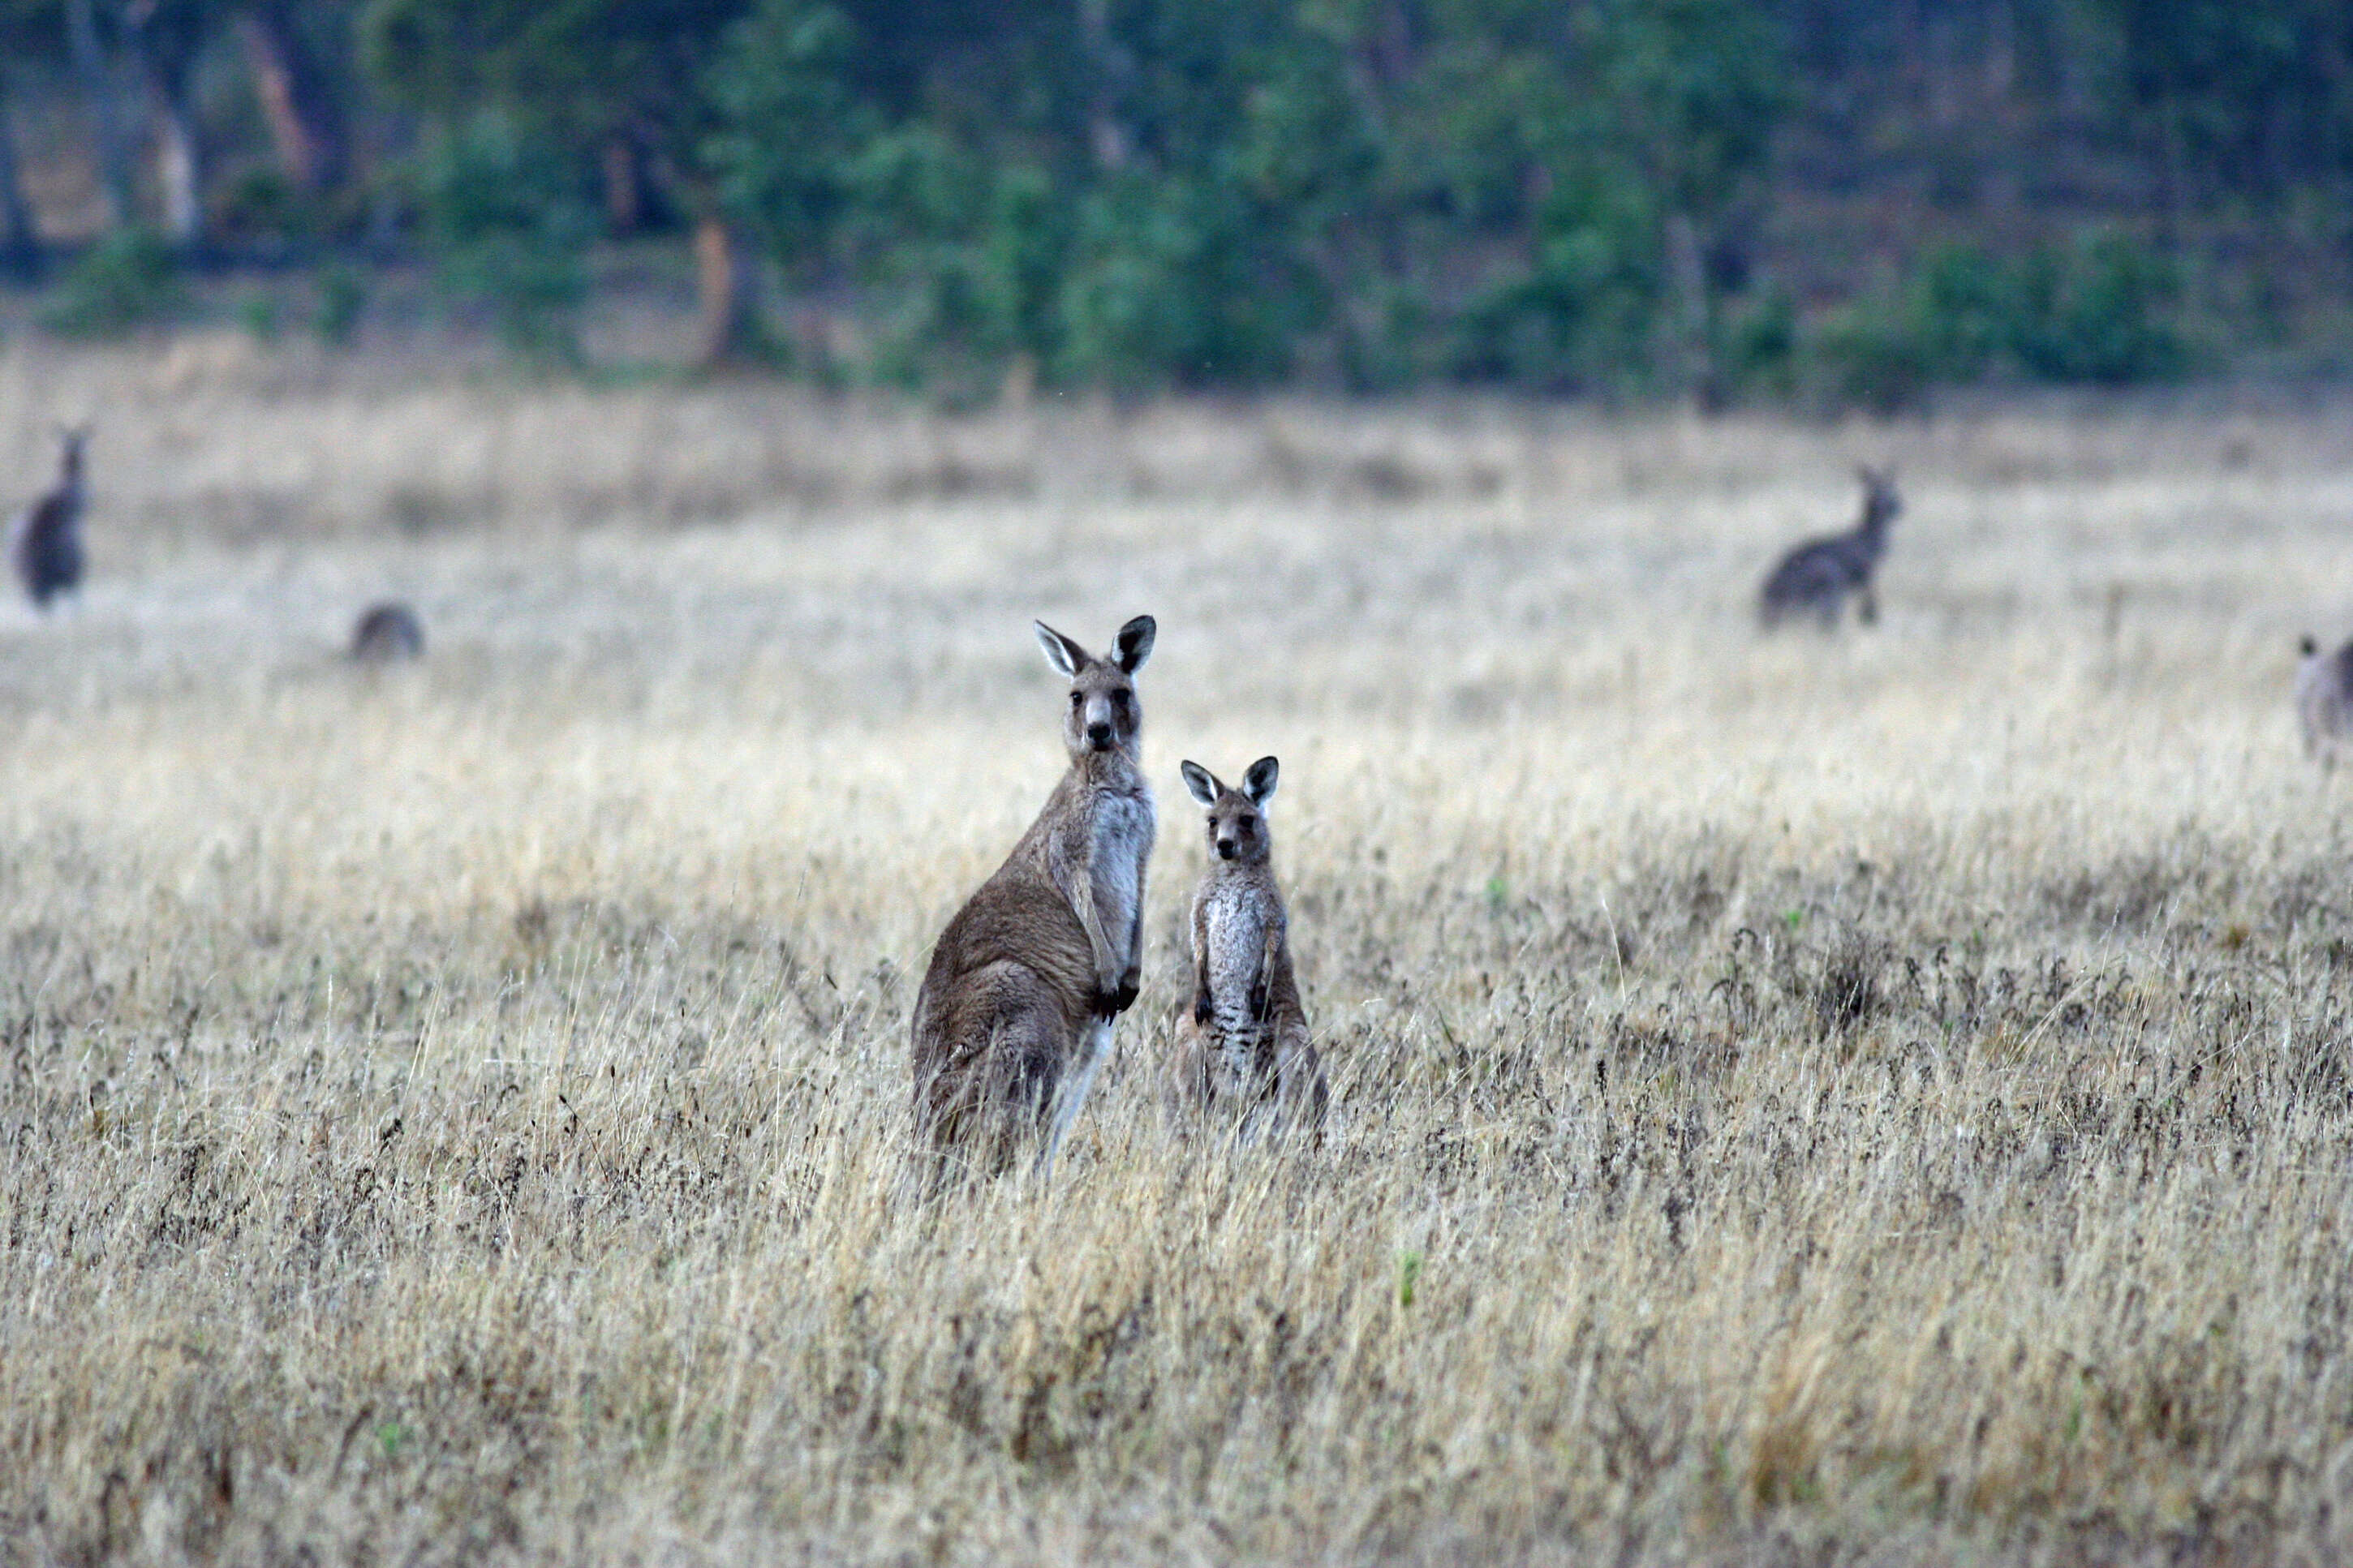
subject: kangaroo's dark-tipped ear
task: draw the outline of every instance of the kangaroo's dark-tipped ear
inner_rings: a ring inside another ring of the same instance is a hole
[[[2299,651],[2302,656],[2308,658],[2317,654],[2318,647],[2316,637],[2308,633],[2301,637],[2299,645]]]
[[[1188,760],[1180,763],[1180,769],[1189,795],[1204,807],[1213,807],[1222,791],[1222,786],[1215,777],[1198,764]]]
[[[1243,791],[1254,806],[1263,809],[1276,790],[1279,775],[1279,762],[1271,755],[1261,758],[1250,766],[1245,776]]]
[[[1115,639],[1113,662],[1124,672],[1133,675],[1142,668],[1151,654],[1156,635],[1156,622],[1150,615],[1135,616],[1121,628]]]
[[[1034,623],[1039,640],[1050,662],[1058,672],[1068,678],[1075,678],[1081,669],[1091,661],[1091,656],[1080,645],[1047,626],[1041,620]]]

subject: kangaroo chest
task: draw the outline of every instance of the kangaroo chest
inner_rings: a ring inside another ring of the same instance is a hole
[[[1107,934],[1116,948],[1136,939],[1143,879],[1155,837],[1155,812],[1150,794],[1106,794],[1095,802],[1089,828],[1093,900]]]
[[[1266,947],[1271,908],[1259,889],[1240,882],[1214,882],[1204,894],[1202,931],[1214,1027],[1229,1038],[1253,1037],[1262,1026],[1250,1008],[1253,990],[1272,977],[1265,972]]]

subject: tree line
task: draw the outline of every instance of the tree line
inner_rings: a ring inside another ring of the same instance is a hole
[[[597,246],[678,244],[697,279],[701,359],[981,394],[1015,383],[1139,389],[1293,384],[1372,391],[1445,384],[1724,400],[1813,392],[1894,405],[1937,383],[1992,379],[2116,383],[2163,378],[2325,333],[2353,301],[2353,10],[2319,0],[1,0],[0,265],[62,291],[58,325],[96,331],[168,303],[177,268],[271,258],[323,268],[322,322],[353,315],[373,266],[425,263],[453,301],[484,312],[523,351],[571,357]],[[94,172],[104,237],[67,258],[37,229],[25,171],[69,153]],[[71,107],[41,121],[76,144],[29,146],[23,124],[36,101]]]

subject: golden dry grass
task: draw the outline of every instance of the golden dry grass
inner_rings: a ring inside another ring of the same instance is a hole
[[[97,416],[94,582],[66,618],[0,617],[0,1561],[2330,1561],[2353,1552],[2353,917],[2343,794],[2303,764],[2286,698],[2297,632],[2352,630],[2353,440],[2343,407],[1993,408],[1892,430],[1461,406],[1013,410],[959,422],[750,387],[533,388],[262,359],[227,342],[108,356],[0,356],[0,458],[34,484],[53,416]],[[1058,770],[1054,685],[1027,632],[1035,614],[1091,642],[1147,608],[1163,630],[1142,686],[1162,810],[1145,994],[1048,1192],[1016,1179],[920,1203],[908,1175],[904,1018],[930,935],[1016,836]],[[1198,837],[1177,759],[1230,770],[1270,750],[1285,763],[1274,825],[1307,1000],[1335,1080],[1335,1128],[1320,1156],[1273,1159],[1172,1140],[1156,1099]],[[1874,634],[1755,637],[1749,595],[1779,544],[1849,515],[1853,458],[1894,459],[1908,494]],[[426,663],[369,675],[335,658],[361,603],[396,591],[425,612]]]

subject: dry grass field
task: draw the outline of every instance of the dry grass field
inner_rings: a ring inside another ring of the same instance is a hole
[[[2303,761],[2287,698],[2297,634],[2353,632],[2353,410],[2342,405],[2010,406],[1886,428],[1484,406],[1028,408],[954,419],[755,386],[546,387],[269,357],[206,340],[117,354],[0,354],[0,468],[16,494],[46,478],[53,418],[95,416],[93,581],[66,616],[0,615],[0,1562],[2329,1563],[2353,1554],[2353,798]],[[1058,773],[1057,702],[1030,616],[1095,644],[1146,609],[1162,629],[1141,686],[1160,809],[1145,994],[1049,1188],[1017,1178],[924,1201],[911,1173],[905,1020],[931,936],[1014,839]],[[1171,1136],[1158,1102],[1200,836],[1178,759],[1232,773],[1278,752],[1277,861],[1335,1107],[1324,1150],[1280,1156]],[[1862,458],[1894,461],[1907,497],[1872,633],[1758,638],[1752,589],[1780,544],[1850,517]],[[363,672],[337,656],[361,604],[396,592],[420,606],[431,646],[420,666]]]

